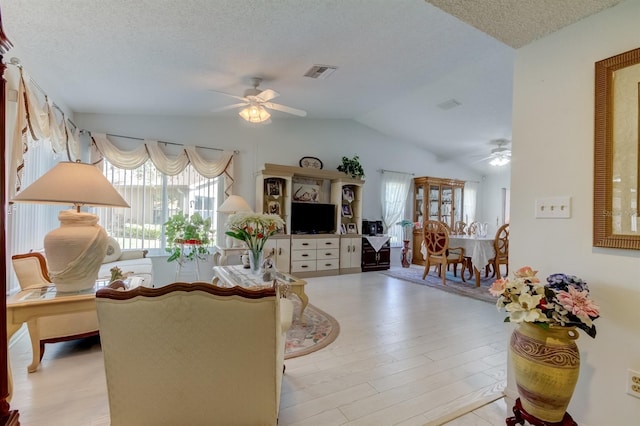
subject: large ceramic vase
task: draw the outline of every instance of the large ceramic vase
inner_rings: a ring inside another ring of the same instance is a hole
[[[572,396],[579,376],[580,362],[579,351],[575,341],[578,337],[578,333],[575,327],[551,327],[547,330],[530,323],[522,323],[512,334],[510,344],[510,354],[515,375],[515,379],[522,406],[527,412],[541,420],[549,422],[560,422],[563,418]]]
[[[402,267],[407,268],[409,268],[411,264],[412,256],[412,251],[409,246],[410,241],[408,240],[404,240],[403,243],[403,247],[401,253],[401,263]]]

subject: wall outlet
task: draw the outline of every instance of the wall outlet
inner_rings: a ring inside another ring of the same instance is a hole
[[[627,393],[637,398],[640,398],[640,372],[628,369],[627,382]]]

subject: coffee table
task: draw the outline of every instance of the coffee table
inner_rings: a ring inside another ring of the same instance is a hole
[[[214,277],[212,283],[218,286],[225,287],[229,287],[238,286],[246,288],[255,288],[268,287],[273,285],[273,279],[275,279],[281,286],[281,290],[286,297],[288,293],[292,293],[298,296],[302,302],[300,314],[300,320],[303,321],[303,313],[308,303],[308,297],[305,292],[304,288],[307,282],[288,274],[277,271],[272,273],[273,277],[271,280],[264,281],[262,275],[255,275],[250,272],[250,269],[246,269],[241,265],[231,265],[227,266],[213,266]]]

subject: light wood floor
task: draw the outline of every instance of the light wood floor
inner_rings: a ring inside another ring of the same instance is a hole
[[[307,292],[311,303],[333,315],[341,325],[340,335],[331,345],[315,353],[286,361],[286,372],[283,383],[279,425],[431,425],[470,426],[503,425],[509,406],[501,397],[506,377],[507,332],[502,323],[504,316],[491,304],[391,278],[375,272],[308,279]],[[27,335],[11,344],[10,350],[15,390],[11,408],[20,410],[21,425],[78,426],[109,424],[108,404],[100,347],[97,339],[48,345],[41,367],[36,373],[27,374],[26,369],[31,357]]]

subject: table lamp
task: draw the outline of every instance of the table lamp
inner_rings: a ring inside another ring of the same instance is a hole
[[[235,195],[231,195],[219,206],[218,211],[222,213],[233,214],[242,211],[252,211],[248,204],[241,196]],[[229,236],[226,236],[225,243],[227,248],[232,248],[235,242],[233,238]]]
[[[96,166],[79,162],[60,162],[54,167],[13,198],[12,202],[73,205],[76,209],[61,211],[58,216],[61,226],[48,233],[44,239],[44,246],[50,278],[59,292],[68,292],[79,291],[94,288],[99,269],[106,254],[108,239],[106,232],[98,223],[98,215],[80,211],[80,206],[129,207],[127,203]]]

